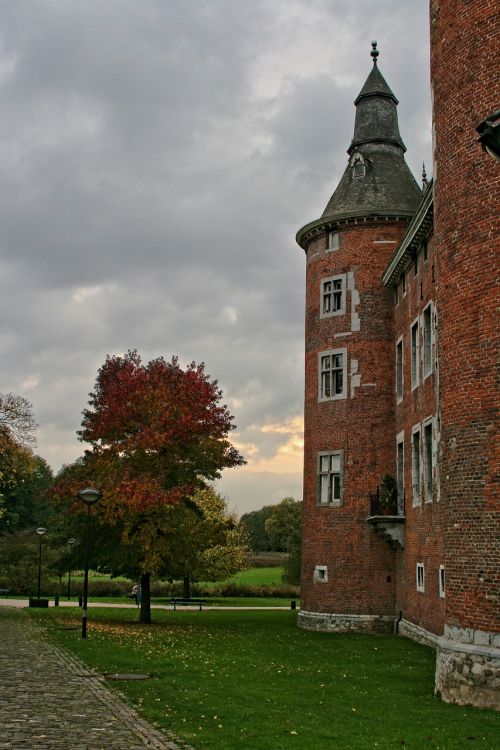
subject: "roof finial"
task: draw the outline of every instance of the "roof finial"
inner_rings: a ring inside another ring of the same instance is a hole
[[[425,166],[425,162],[423,162],[422,171],[422,190],[424,193],[427,188],[429,183],[428,183],[426,171]]]
[[[373,60],[373,64],[376,65],[377,63],[377,58],[380,54],[377,48],[377,41],[375,40],[371,42],[372,50],[370,54]]]

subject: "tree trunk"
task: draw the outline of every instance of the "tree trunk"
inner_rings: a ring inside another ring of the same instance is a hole
[[[189,575],[185,575],[183,579],[183,598],[187,599],[191,599],[190,579]]]
[[[141,576],[141,593],[140,620],[140,624],[151,624],[152,621],[151,616],[151,604],[150,581],[150,573],[143,573]]]

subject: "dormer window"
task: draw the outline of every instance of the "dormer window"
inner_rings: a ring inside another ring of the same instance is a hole
[[[352,155],[350,162],[350,165],[353,171],[353,177],[355,178],[364,177],[366,173],[366,166],[365,161],[363,155],[359,152],[357,152]]]

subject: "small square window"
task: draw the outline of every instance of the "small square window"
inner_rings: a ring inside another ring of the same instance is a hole
[[[316,565],[314,571],[314,581],[317,582],[324,583],[328,582],[328,575],[327,566]]]
[[[416,590],[419,592],[425,592],[425,571],[423,563],[416,563]]]
[[[340,243],[340,236],[338,231],[333,231],[328,233],[328,242],[327,251],[335,251],[339,249]]]
[[[439,594],[440,598],[445,598],[445,570],[444,565],[440,565],[439,568]]]

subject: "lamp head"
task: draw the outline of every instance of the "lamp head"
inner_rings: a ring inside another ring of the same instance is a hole
[[[41,537],[47,533],[47,529],[43,527],[37,527],[39,528],[35,529],[35,533],[40,537]]]
[[[101,498],[101,493],[95,489],[91,488],[87,488],[78,492],[77,496],[82,500],[89,506],[94,504]]]

